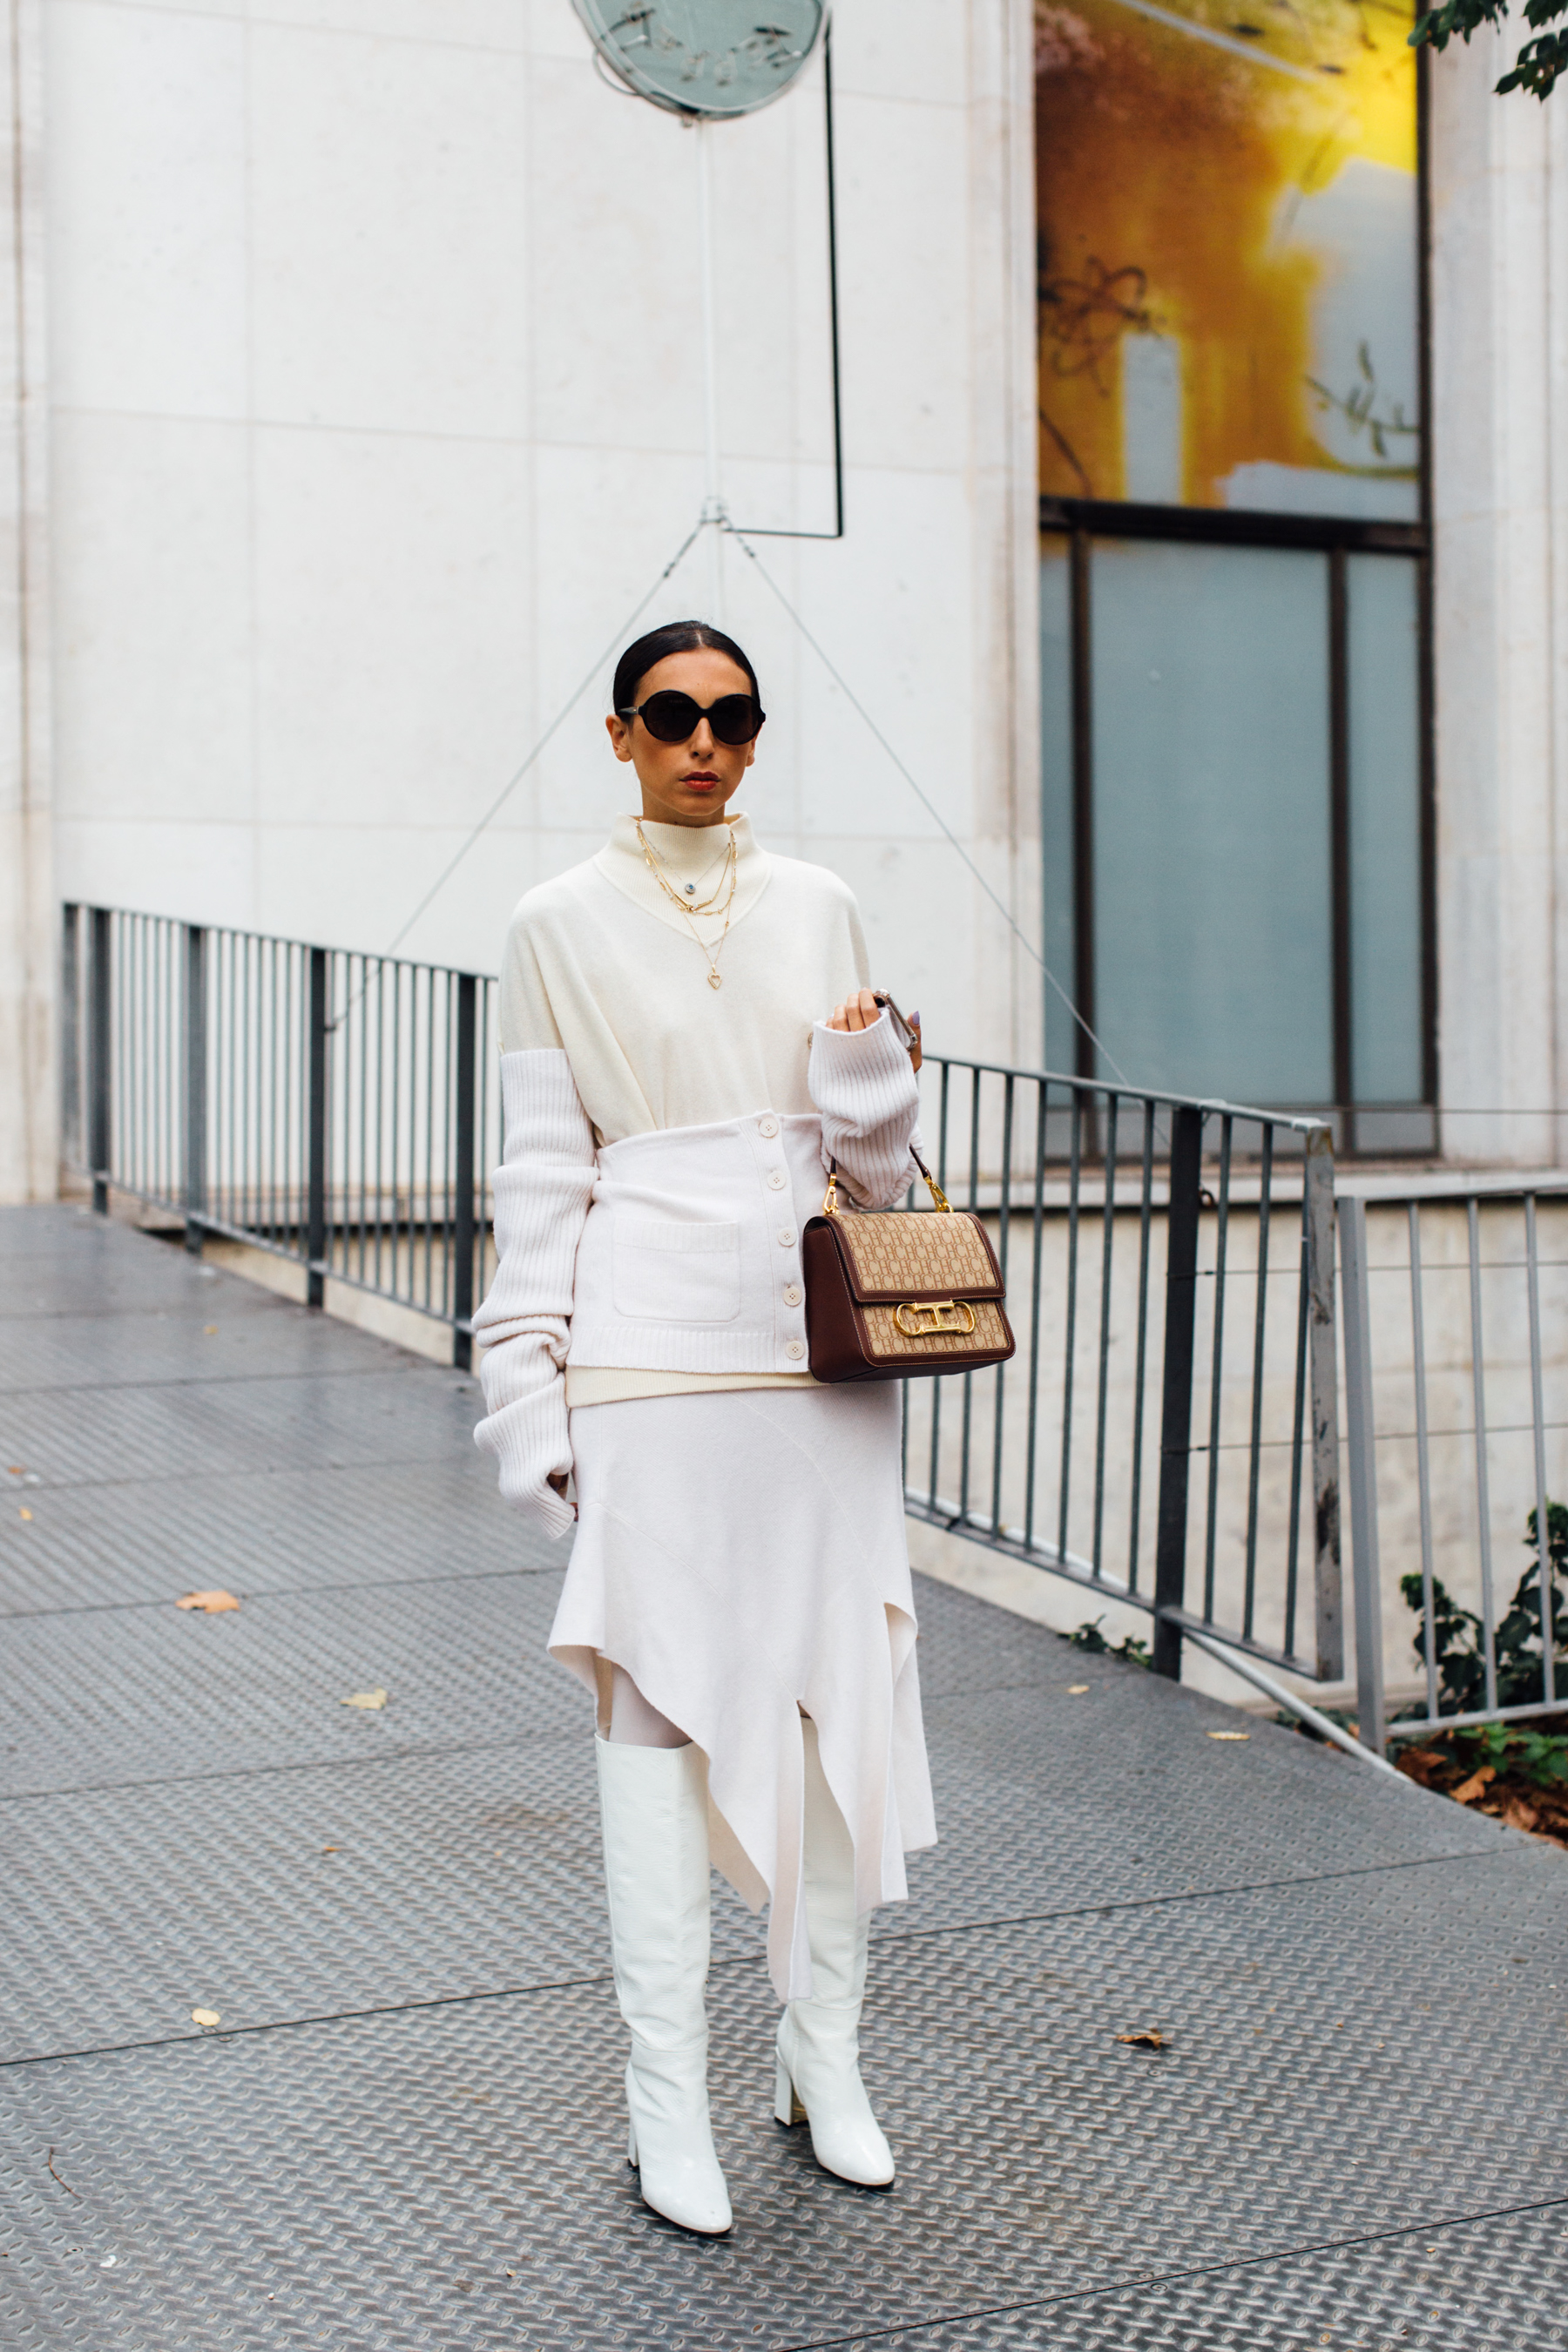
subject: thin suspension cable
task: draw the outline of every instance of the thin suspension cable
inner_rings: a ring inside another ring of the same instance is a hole
[[[705,525],[700,520],[650,587],[622,623],[544,731],[384,950],[384,956],[393,955],[540,756],[605,666],[620,650],[628,633],[683,560]]]
[[[954,849],[1073,1018],[1123,1087],[1131,1087],[1126,1076],[997,894],[910,771],[761,561],[742,530],[731,525],[729,530],[756,567],[760,576],[941,830],[950,845]]]
[[[918,781],[773,577],[740,529],[703,515],[620,627],[382,953],[393,955],[548,745],[644,611],[678,568],[705,527],[732,536],[756,568],[762,579],[932,819],[1071,1016],[1122,1087],[1131,1083],[939,811]],[[331,1024],[335,1029],[353,1008],[351,1002]]]

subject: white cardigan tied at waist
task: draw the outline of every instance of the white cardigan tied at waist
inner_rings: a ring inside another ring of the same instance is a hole
[[[571,1470],[564,1364],[695,1372],[799,1373],[807,1368],[800,1235],[819,1207],[829,1161],[856,1205],[887,1208],[911,1182],[919,1095],[911,1064],[886,1013],[861,1033],[814,1027],[806,1080],[816,1115],[780,1115],[764,1107],[739,1119],[633,1136],[597,1150],[564,1051],[542,1048],[503,1055],[504,1160],[492,1178],[498,1270],[471,1328],[486,1351],[479,1370],[488,1410],[475,1442],[498,1456],[501,1494],[557,1536],[573,1526],[573,1509],[549,1482]]]

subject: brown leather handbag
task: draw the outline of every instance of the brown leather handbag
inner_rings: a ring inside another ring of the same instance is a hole
[[[807,1221],[802,1240],[810,1372],[821,1382],[876,1381],[974,1370],[1009,1360],[1016,1346],[1005,1312],[1005,1287],[995,1255],[978,1215],[954,1210],[916,1154],[936,1213],[843,1211],[837,1205],[837,1165],[834,1163],[821,1214]]]

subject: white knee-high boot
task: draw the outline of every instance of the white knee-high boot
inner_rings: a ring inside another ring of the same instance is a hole
[[[892,2155],[874,2116],[858,2073],[858,2027],[867,1969],[868,1918],[856,1912],[853,1843],[822,1771],[816,1726],[807,1719],[803,1725],[805,1749],[805,1891],[814,1985],[813,1999],[789,2004],[781,2020],[777,2042],[775,2115],[780,2124],[808,2122],[814,2153],[824,2168],[850,2182],[868,2187],[887,2186],[895,2178]]]
[[[609,1743],[596,1742],[605,1856],[617,1998],[633,2042],[626,2080],[629,2120],[628,2160],[638,2168],[643,2200],[665,2218],[692,2231],[718,2235],[731,2228],[731,2205],[711,2138],[707,2092],[707,2028],[704,1996],[710,1946],[710,1864],[704,1761],[695,1746],[665,1749]]]

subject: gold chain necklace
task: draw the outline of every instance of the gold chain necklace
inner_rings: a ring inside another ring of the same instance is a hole
[[[738,849],[731,827],[725,862],[729,876],[729,890],[723,905],[724,923],[717,946],[710,951],[701,937],[695,919],[696,912],[712,909],[723,887],[722,879],[710,899],[696,909],[666,878],[657,856],[645,838],[640,820],[633,819],[647,866],[665,895],[688,919],[693,938],[709,966],[708,978],[710,988],[718,991],[723,984],[718,966],[730,927],[731,914],[738,883]]]
[[[645,861],[666,896],[686,914],[710,911],[716,908],[729,876],[732,896],[734,877],[733,870],[738,865],[737,845],[731,828],[722,856],[720,881],[708,898],[699,901],[690,894],[678,891],[667,878],[662,861],[650,847],[643,833],[640,820],[634,820]]]

